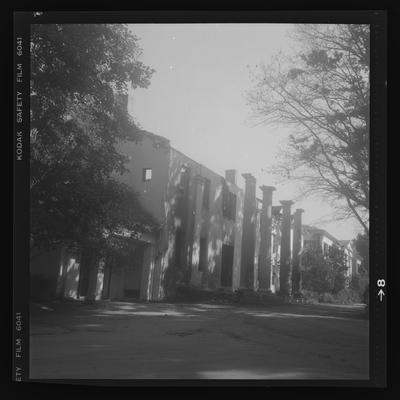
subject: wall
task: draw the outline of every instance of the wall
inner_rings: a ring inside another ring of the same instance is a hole
[[[117,150],[122,154],[127,156],[131,159],[126,165],[128,172],[122,175],[115,176],[121,181],[125,183],[137,192],[142,205],[154,216],[162,223],[165,217],[164,203],[168,180],[168,173],[170,154],[170,148],[167,140],[154,135],[145,133],[141,141],[137,142],[126,141],[121,143],[117,146]],[[152,168],[152,179],[148,182],[143,182],[142,175],[143,168]]]
[[[324,235],[321,235],[320,240],[321,248],[323,252],[324,255],[326,255],[326,254],[324,250],[325,245],[329,247],[327,248],[334,246],[335,244],[332,240]]]
[[[123,142],[117,146],[120,153],[128,156],[130,160],[126,165],[128,172],[117,178],[125,183],[136,191],[144,208],[152,214],[163,227],[159,237],[151,237],[152,248],[145,251],[142,274],[140,278],[141,291],[140,296],[149,300],[157,300],[163,298],[165,293],[162,289],[163,273],[163,258],[159,255],[166,253],[168,248],[167,226],[166,222],[168,211],[166,206],[169,201],[168,198],[169,176],[171,153],[168,140],[144,131],[142,140],[138,142]],[[111,277],[119,283],[113,283],[112,294],[114,298],[120,297],[123,292],[123,285],[120,281],[129,278],[126,268],[119,271],[118,267]],[[152,168],[152,177],[150,181],[143,181],[143,168]]]
[[[193,285],[212,290],[220,287],[221,277],[221,256],[223,244],[229,244],[234,246],[234,255],[232,277],[232,287],[237,289],[239,276],[241,255],[240,250],[242,221],[243,217],[243,191],[235,185],[227,181],[222,177],[176,150],[172,148],[170,163],[169,184],[167,190],[166,211],[168,231],[167,230],[166,251],[163,265],[164,269],[163,274],[179,281],[187,279]],[[225,183],[229,191],[236,195],[235,221],[224,218],[222,213],[223,187]],[[181,255],[183,263],[187,269],[179,274],[174,273],[175,238],[177,229],[182,229],[184,233],[183,250]],[[207,268],[203,271],[198,271],[197,258],[200,237],[206,237],[207,243]],[[196,175],[210,180],[209,208],[207,209],[202,206],[203,189],[197,180]],[[180,193],[179,185],[182,177],[182,165],[186,165],[189,172],[184,194]]]
[[[78,249],[73,250],[64,248],[62,254],[62,275],[58,281],[58,293],[67,298],[71,298],[76,299],[78,296],[79,276],[80,268],[80,253]]]

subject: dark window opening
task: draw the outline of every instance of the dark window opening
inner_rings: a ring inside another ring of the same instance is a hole
[[[131,248],[127,256],[123,257],[123,261],[122,261],[125,270],[124,275],[124,298],[139,299],[140,297],[140,289],[142,277],[142,270],[144,257],[145,245],[142,243],[140,243]]]
[[[207,268],[208,260],[208,256],[207,239],[205,238],[201,238],[200,241],[200,247],[199,266],[199,271],[205,271]]]
[[[178,192],[183,195],[185,193],[188,179],[188,172],[189,174],[188,168],[186,165],[182,165],[180,172],[178,188]]]
[[[78,295],[81,296],[85,296],[88,294],[89,284],[89,272],[91,267],[94,260],[93,257],[95,256],[89,251],[83,251],[83,253],[81,259],[79,276],[78,289]]]
[[[205,209],[209,209],[209,205],[210,189],[210,180],[206,178],[204,178],[204,182],[203,201],[203,208]]]
[[[234,252],[234,247],[230,245],[223,245],[222,250],[221,276],[221,286],[224,287],[232,287],[233,258]]]
[[[140,297],[140,289],[125,289],[124,292],[124,297],[128,299],[139,299]]]
[[[152,169],[150,168],[143,168],[142,180],[145,181],[150,181],[152,178]]]
[[[235,194],[230,192],[227,186],[225,186],[223,192],[223,216],[228,219],[235,221],[236,207],[236,196]]]

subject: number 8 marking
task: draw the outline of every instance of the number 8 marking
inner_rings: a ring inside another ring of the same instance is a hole
[[[385,281],[384,279],[381,279],[377,280],[377,286],[380,287],[384,287],[385,285]]]

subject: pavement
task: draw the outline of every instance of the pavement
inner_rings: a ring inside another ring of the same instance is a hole
[[[188,304],[114,302],[106,301],[93,305],[86,305],[80,302],[60,302],[36,303],[31,305],[30,370],[30,379],[357,379],[369,379],[369,323],[362,305],[280,305],[257,307],[202,303]]]

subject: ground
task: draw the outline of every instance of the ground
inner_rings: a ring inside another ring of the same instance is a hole
[[[33,304],[31,312],[30,377],[40,379],[58,378],[71,379],[252,379],[369,379],[369,323],[362,305],[348,306],[318,305],[281,305],[258,307],[239,307],[231,305],[207,304],[186,304],[105,302],[95,305],[85,305],[79,302],[54,302],[43,304]]]

